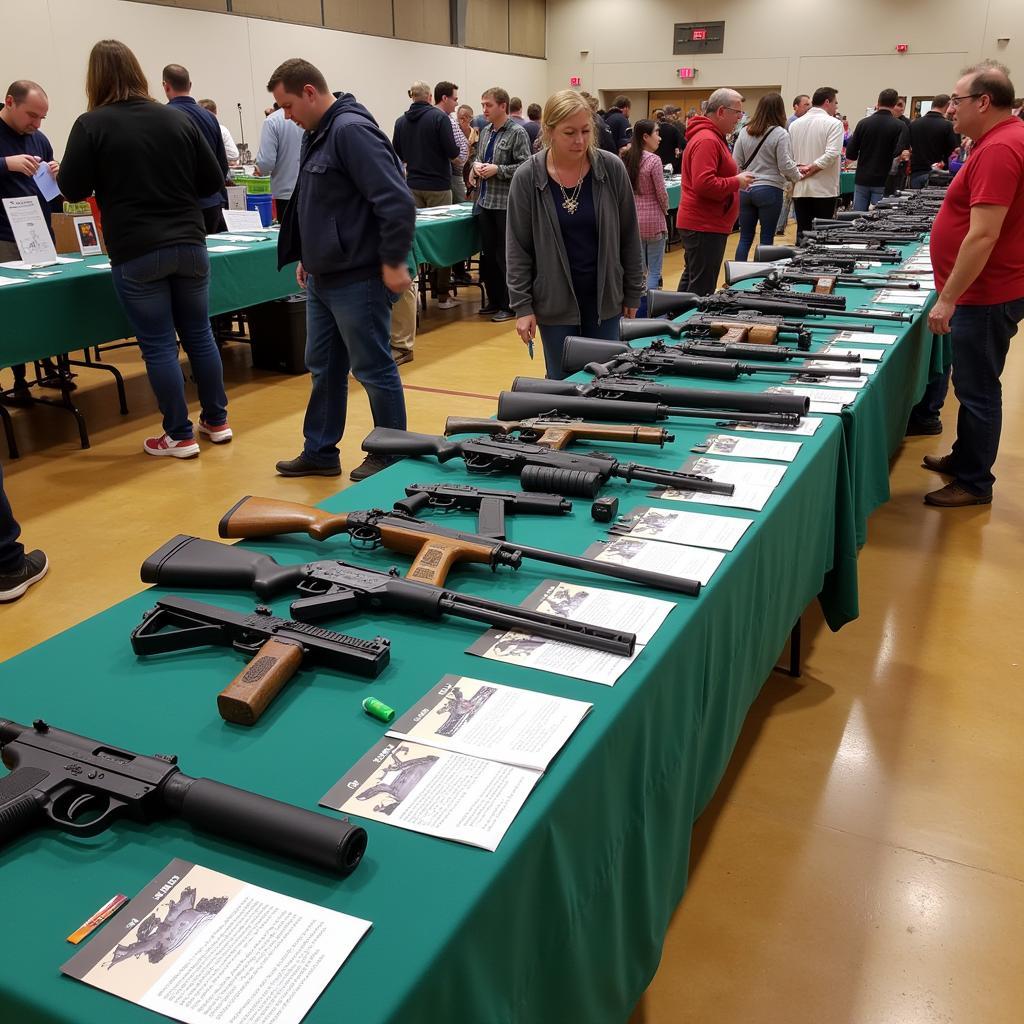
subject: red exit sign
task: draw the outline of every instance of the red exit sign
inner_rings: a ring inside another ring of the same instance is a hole
[[[896,45],[896,52],[901,53],[907,53],[909,49],[909,44],[904,43],[900,43]]]
[[[706,41],[707,37],[707,28],[696,28],[692,30],[691,41]]]
[[[570,79],[570,87],[577,87],[581,86],[582,82],[581,76],[571,76]]]
[[[678,76],[681,79],[691,79],[695,78],[698,69],[691,67],[682,67],[677,70]]]

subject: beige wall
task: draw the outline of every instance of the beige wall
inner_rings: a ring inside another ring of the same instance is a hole
[[[482,90],[499,84],[528,102],[546,97],[548,79],[545,60],[370,36],[258,19],[114,0],[39,0],[34,6],[2,0],[0,56],[4,88],[10,79],[25,77],[40,81],[50,97],[50,113],[43,126],[59,158],[72,123],[85,108],[84,79],[88,51],[96,40],[107,37],[119,38],[136,51],[155,96],[161,99],[160,76],[164,64],[177,61],[189,67],[196,97],[208,96],[217,102],[222,120],[238,139],[239,131],[236,103],[242,102],[246,139],[255,153],[264,108],[271,102],[264,86],[272,70],[285,58],[303,55],[324,70],[332,89],[351,91],[368,107],[390,136],[395,118],[408,106],[407,88],[413,79],[456,81],[461,96],[478,111]]]
[[[788,102],[797,92],[812,92],[817,85],[834,85],[840,92],[840,107],[854,123],[874,101],[880,88],[891,87],[907,97],[951,90],[961,66],[987,56],[1002,60],[1016,73],[1018,93],[1024,92],[1024,0],[932,0],[901,0],[862,0],[844,7],[818,8],[804,0],[772,0],[771,4],[746,0],[627,0],[549,0],[547,53],[550,89],[567,87],[570,75],[582,75],[584,89],[611,99],[618,91],[630,95],[635,109],[647,110],[649,91],[679,89],[678,66],[696,66],[700,76],[687,86],[710,90],[720,86],[750,87],[779,82]],[[726,21],[724,54],[701,56],[672,54],[673,24],[704,19]],[[908,43],[911,51],[904,55],[895,54],[896,43]],[[1010,43],[999,46],[998,37],[1010,37]]]

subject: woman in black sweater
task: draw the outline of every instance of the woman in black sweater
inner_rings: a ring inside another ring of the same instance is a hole
[[[72,128],[58,178],[63,195],[74,202],[95,194],[100,208],[115,290],[138,341],[163,418],[163,434],[145,439],[143,449],[149,455],[188,458],[200,454],[189,416],[178,358],[177,337],[188,355],[202,406],[197,429],[215,443],[230,441],[221,361],[210,327],[208,310],[209,264],[203,217],[197,200],[223,187],[223,174],[211,149],[187,115],[153,100],[138,60],[129,48],[116,40],[102,40],[90,52],[86,84],[89,111],[79,117]]]

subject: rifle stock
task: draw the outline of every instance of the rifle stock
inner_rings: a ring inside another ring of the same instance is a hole
[[[461,456],[461,448],[457,443],[448,441],[442,436],[429,435],[388,428],[377,427],[362,441],[362,450],[368,453],[392,457],[404,457],[424,455],[431,455],[436,457],[440,464]]]
[[[345,531],[347,524],[347,513],[334,514],[306,505],[283,500],[246,496],[225,513],[218,525],[218,535],[223,538],[253,538],[296,533],[305,533],[315,540],[323,540]]]

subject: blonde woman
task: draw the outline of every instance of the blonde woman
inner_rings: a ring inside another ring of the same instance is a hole
[[[644,266],[632,187],[621,159],[596,147],[593,113],[586,99],[572,90],[563,90],[549,97],[542,114],[542,149],[521,166],[513,178],[509,199],[506,244],[508,288],[511,306],[517,316],[516,329],[523,343],[531,344],[539,328],[543,345],[548,379],[562,379],[561,355],[566,336],[573,335],[617,340],[620,316],[635,317],[644,288]]]

